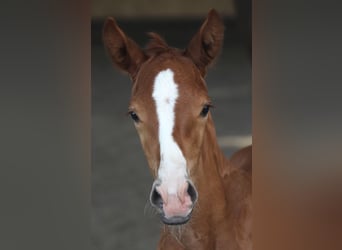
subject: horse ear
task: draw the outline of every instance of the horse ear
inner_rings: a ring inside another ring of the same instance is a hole
[[[212,9],[211,8],[206,19],[197,33],[192,39],[184,53],[186,56],[190,57],[200,70],[203,76],[205,76],[207,67],[209,66],[218,55],[221,49],[223,43],[224,33],[224,24],[216,10]]]
[[[113,18],[109,17],[106,21],[104,25],[103,32],[103,38],[104,44],[108,51],[114,64],[120,69],[130,74],[133,79],[141,64],[146,60],[146,56],[140,47],[121,30]]]

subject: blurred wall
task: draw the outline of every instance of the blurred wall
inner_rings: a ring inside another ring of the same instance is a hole
[[[207,13],[210,8],[215,8],[223,15],[231,17],[235,17],[236,13],[234,5],[234,0],[158,0],[92,0],[92,14],[93,18],[103,18],[109,16],[114,16],[117,18],[130,18],[135,17],[139,18],[150,17],[170,17],[174,16],[195,17],[202,17]]]

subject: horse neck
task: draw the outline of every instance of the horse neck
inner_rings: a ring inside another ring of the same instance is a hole
[[[217,141],[215,128],[214,123],[211,116],[209,116],[208,119],[205,133],[204,138],[200,160],[200,165],[203,169],[201,172],[205,175],[211,178],[215,177],[221,179],[220,174],[224,168],[226,164],[226,159],[222,151],[219,146]]]
[[[225,194],[223,182],[222,177],[222,173],[224,169],[228,167],[226,159],[218,144],[216,136],[215,127],[211,115],[208,118],[205,134],[203,140],[203,144],[199,160],[197,176],[197,181],[199,188],[199,193],[205,193],[205,196],[210,195],[209,198],[214,193],[221,205],[225,205]],[[210,200],[207,199],[203,199],[199,201],[202,203],[201,206],[206,207],[205,201],[210,203]],[[210,206],[213,204],[209,204]]]

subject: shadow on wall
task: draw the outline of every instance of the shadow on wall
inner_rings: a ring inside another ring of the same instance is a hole
[[[92,16],[95,18],[103,18],[107,16],[113,15],[117,18],[143,18],[150,17],[159,18],[182,17],[204,17],[207,13],[209,9],[214,8],[218,10],[223,15],[233,17],[235,16],[236,10],[234,4],[234,0],[213,0],[209,1],[205,0],[189,0],[185,1],[181,0],[157,0],[159,1],[151,0],[128,0],[124,1],[120,0],[96,0],[92,2]]]
[[[238,25],[239,34],[243,43],[246,45],[249,52],[250,58],[252,55],[252,32],[251,27],[252,25],[251,20],[252,14],[251,10],[252,8],[252,4],[251,0],[234,0],[236,11],[236,18]]]

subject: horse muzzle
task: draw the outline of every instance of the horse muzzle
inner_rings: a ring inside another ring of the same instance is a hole
[[[198,194],[196,189],[190,180],[186,180],[183,184],[179,185],[177,192],[171,192],[167,189],[167,185],[162,183],[159,179],[153,184],[150,196],[150,201],[152,206],[156,208],[160,215],[163,223],[169,225],[177,225],[184,224],[190,220],[193,209],[196,202],[198,198]]]

